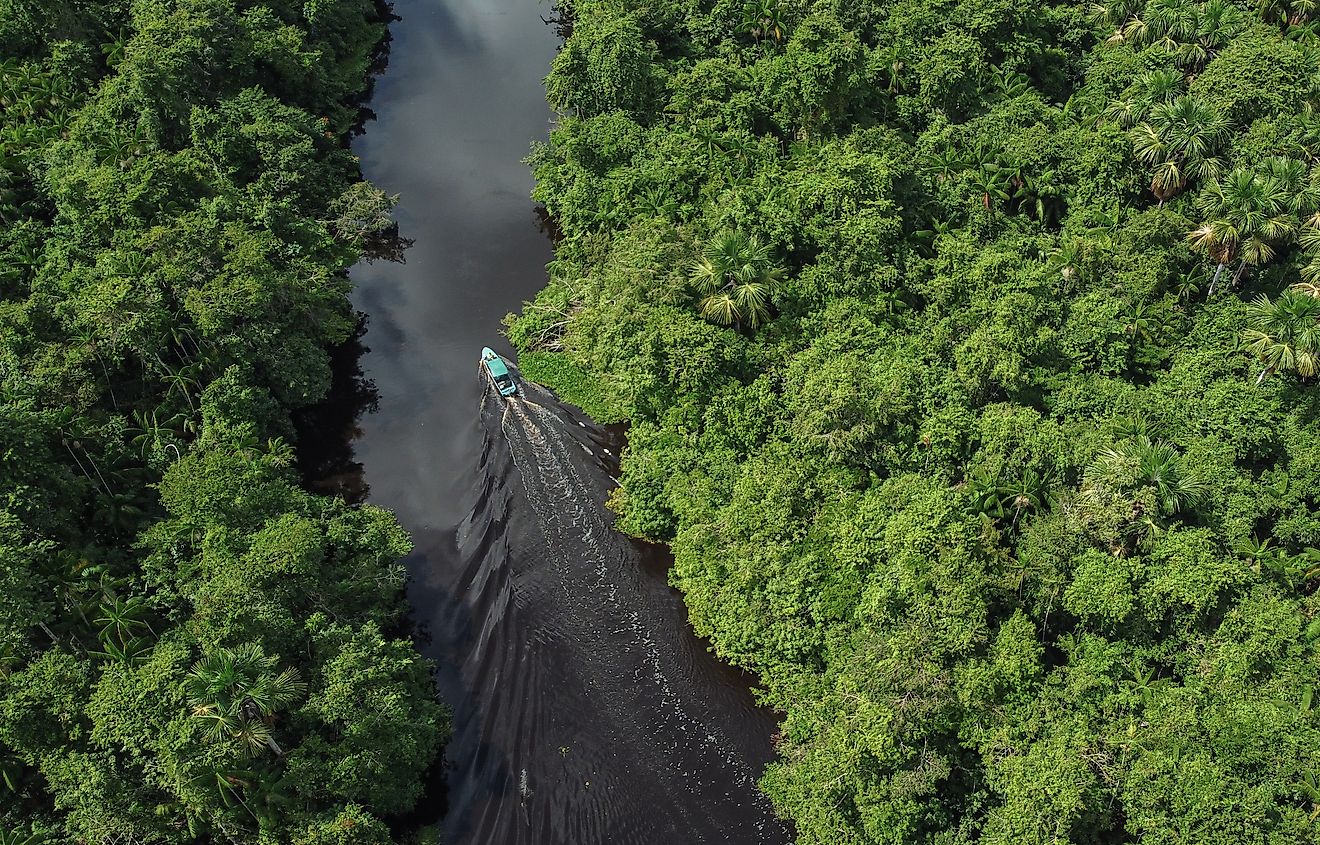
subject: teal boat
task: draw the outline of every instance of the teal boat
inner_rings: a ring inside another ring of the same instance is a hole
[[[483,347],[481,354],[483,368],[502,397],[509,397],[517,394],[518,389],[504,359],[488,347]]]

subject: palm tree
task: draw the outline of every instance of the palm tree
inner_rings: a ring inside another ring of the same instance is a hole
[[[1003,500],[1014,513],[1011,528],[1015,528],[1022,513],[1027,510],[1039,511],[1049,506],[1053,498],[1050,490],[1052,479],[1048,474],[1042,475],[1028,468],[1020,478],[1000,487],[999,492]]]
[[[1288,194],[1273,177],[1244,168],[1236,168],[1223,179],[1214,181],[1203,190],[1198,198],[1198,205],[1206,221],[1187,236],[1194,247],[1206,251],[1218,264],[1208,292],[1212,296],[1224,267],[1240,255],[1242,262],[1233,280],[1235,284],[1247,264],[1259,266],[1274,258],[1274,243],[1291,233],[1295,227],[1286,205]]]
[[[1153,105],[1147,118],[1132,130],[1135,155],[1140,162],[1153,165],[1151,190],[1161,204],[1181,190],[1193,178],[1215,178],[1223,166],[1214,154],[1228,129],[1228,121],[1220,112],[1197,96],[1183,95],[1166,102]]]
[[[1145,0],[1109,0],[1109,2],[1095,2],[1090,5],[1087,11],[1093,21],[1102,27],[1117,29],[1134,14],[1145,6]]]
[[[783,6],[781,0],[746,0],[743,7],[742,31],[752,35],[757,42],[765,38],[772,38],[777,42],[782,41],[787,33]]]
[[[125,54],[125,46],[130,37],[126,29],[121,28],[114,36],[111,42],[101,45],[101,51],[108,67],[113,68],[121,63]]]
[[[1190,300],[1201,291],[1208,280],[1208,274],[1202,264],[1180,274],[1173,287],[1173,291],[1179,300]]]
[[[1158,678],[1156,668],[1136,668],[1134,665],[1131,669],[1131,678],[1123,680],[1123,686],[1140,696],[1144,704],[1149,707],[1157,693],[1171,684],[1170,678]]]
[[[966,511],[973,516],[977,514],[993,518],[1000,518],[1005,515],[1004,502],[1001,492],[1000,475],[998,471],[990,471],[986,466],[977,466],[959,486],[971,496]]]
[[[0,845],[40,845],[49,841],[49,837],[45,834],[34,831],[30,828],[26,829],[20,827],[11,829],[5,828],[0,828]]]
[[[706,153],[707,167],[713,169],[716,163],[717,153],[724,153],[722,142],[724,136],[717,130],[714,121],[704,120],[696,123],[692,130],[694,135]]]
[[[144,629],[154,634],[149,623],[146,621],[149,611],[144,599],[135,596],[126,600],[121,598],[113,591],[109,591],[104,596],[99,608],[100,614],[92,621],[101,626],[100,637],[103,642],[116,641],[122,646],[136,638],[138,630]]]
[[[1131,302],[1128,307],[1125,314],[1126,322],[1124,330],[1130,341],[1152,343],[1164,325],[1155,309],[1149,302]]]
[[[1274,302],[1262,293],[1248,308],[1248,320],[1250,327],[1242,332],[1248,348],[1266,366],[1255,382],[1259,384],[1268,376],[1279,371],[1291,371],[1303,378],[1310,378],[1320,373],[1320,299],[1291,288],[1286,290]]]
[[[216,742],[232,742],[253,757],[266,747],[282,757],[283,751],[272,736],[271,723],[276,711],[294,702],[306,688],[295,669],[286,669],[278,674],[273,673],[277,658],[264,656],[258,645],[250,643],[233,650],[222,648],[198,661],[191,669],[185,685],[193,715],[207,723],[209,737]]]
[[[1141,435],[1102,449],[1084,474],[1082,489],[1084,495],[1106,488],[1130,493],[1143,489],[1150,490],[1163,515],[1170,516],[1195,508],[1204,498],[1207,492],[1206,484],[1184,465],[1182,458],[1170,444]]]
[[[1273,537],[1267,537],[1263,542],[1254,537],[1248,538],[1241,538],[1233,544],[1233,550],[1243,557],[1258,573],[1261,567],[1261,561],[1278,557],[1283,551],[1273,546]]]
[[[876,47],[876,55],[887,76],[887,83],[884,88],[885,92],[891,95],[904,91],[907,87],[903,73],[906,68],[905,53],[901,45],[891,44]]]
[[[1146,25],[1143,32],[1144,40],[1161,47],[1168,53],[1179,53],[1184,45],[1195,37],[1197,30],[1198,9],[1192,0],[1149,0],[1144,12]]]
[[[1030,80],[1028,76],[1018,71],[1011,71],[998,66],[991,65],[987,87],[989,91],[989,98],[997,100],[1012,100],[1026,93],[1031,90]]]
[[[102,650],[91,650],[89,654],[129,666],[136,666],[145,663],[151,650],[151,644],[146,638],[138,636],[121,643],[109,638],[102,638]]]
[[[1207,0],[1196,9],[1195,31],[1193,37],[1180,46],[1179,60],[1194,72],[1204,67],[1242,29],[1242,14],[1229,0]]]
[[[938,182],[945,182],[964,169],[967,165],[962,155],[955,149],[951,147],[942,147],[929,154],[923,168],[925,172],[933,175]]]
[[[1161,69],[1145,74],[1137,79],[1124,93],[1122,98],[1111,104],[1104,112],[1105,117],[1115,121],[1126,129],[1146,118],[1153,105],[1170,102],[1183,93],[1185,79],[1182,73],[1171,69]]]
[[[143,460],[146,461],[156,449],[163,449],[173,442],[177,434],[177,427],[184,418],[182,414],[177,414],[162,422],[158,416],[159,408],[148,413],[140,410],[133,410],[132,417],[135,425],[127,429],[126,433],[132,436],[132,443],[139,448]]]
[[[699,258],[692,265],[690,279],[703,298],[699,306],[703,317],[719,324],[755,329],[768,320],[771,314],[770,303],[773,286],[782,278],[783,270],[774,263],[769,246],[761,243],[757,237],[726,229],[706,243]]]
[[[1052,169],[1045,169],[1038,173],[1025,175],[1013,198],[1017,200],[1019,210],[1024,209],[1042,223],[1056,222],[1061,215],[1066,203],[1066,191],[1061,183],[1057,172]]]
[[[1300,273],[1306,286],[1309,286],[1311,295],[1320,295],[1320,228],[1308,225],[1303,228],[1299,237],[1299,245],[1309,253],[1309,263],[1301,268]],[[1294,286],[1303,287],[1302,283]]]
[[[249,810],[263,827],[275,827],[288,808],[296,807],[300,803],[301,793],[299,789],[300,784],[292,776],[281,776],[274,772],[269,772],[259,777],[251,791],[251,798],[248,803]]]
[[[15,793],[19,792],[26,775],[24,763],[8,751],[0,750],[0,781],[8,791]]]
[[[1009,200],[1010,196],[1007,191],[1008,181],[999,164],[993,161],[986,161],[970,172],[970,185],[979,196],[982,205],[988,216],[992,214],[995,206],[998,202]]]
[[[1095,242],[1087,238],[1076,236],[1070,236],[1062,239],[1057,247],[1049,253],[1046,263],[1047,268],[1058,272],[1065,289],[1073,289],[1074,283],[1081,280],[1083,266],[1094,250]]]
[[[1300,160],[1278,156],[1265,158],[1257,169],[1276,183],[1283,195],[1285,209],[1295,217],[1299,225],[1320,230],[1320,170],[1312,171]]]

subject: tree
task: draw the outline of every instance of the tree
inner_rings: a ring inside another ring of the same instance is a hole
[[[397,813],[412,805],[423,789],[420,774],[434,759],[449,730],[448,712],[425,692],[430,672],[429,663],[419,658],[406,641],[386,639],[374,623],[356,627],[333,624],[323,616],[313,617],[315,655],[320,665],[315,691],[308,699],[300,715],[313,718],[322,726],[286,759],[290,775],[304,790],[329,794],[352,803],[359,803],[381,813]]]
[[[254,756],[267,748],[281,756],[285,753],[273,738],[272,725],[276,712],[298,700],[306,688],[295,669],[289,668],[274,674],[277,657],[266,657],[257,644],[247,644],[236,649],[221,648],[201,659],[192,668],[185,683],[193,716],[206,722],[209,739],[218,743],[232,743],[236,750]]]
[[[755,329],[771,318],[771,299],[775,287],[783,275],[783,269],[773,261],[769,247],[756,238],[737,231],[725,230],[708,241],[690,269],[689,278],[698,293],[704,297],[699,304],[702,316],[718,324]]]
[[[597,4],[574,7],[574,34],[555,58],[546,81],[547,98],[553,107],[562,112],[573,111],[585,118],[618,109],[631,112],[640,112],[651,107],[660,88],[657,72],[658,64],[655,45],[644,33],[636,15],[616,15]]]
[[[1271,374],[1278,372],[1293,372],[1305,380],[1320,374],[1320,299],[1291,288],[1286,290],[1274,301],[1262,293],[1249,305],[1247,318],[1249,326],[1241,335],[1251,351],[1265,367],[1257,378],[1257,385]]]
[[[1194,95],[1182,95],[1170,101],[1155,104],[1146,119],[1131,131],[1136,156],[1139,161],[1153,166],[1150,188],[1161,204],[1179,192],[1193,179],[1213,178],[1222,170],[1222,162],[1216,155],[1228,129],[1228,121],[1217,109]]]
[[[1105,109],[1104,116],[1118,123],[1125,128],[1130,128],[1147,117],[1152,107],[1156,105],[1170,103],[1185,91],[1185,80],[1183,74],[1173,69],[1162,69],[1150,72],[1140,77],[1124,92],[1123,96]]]
[[[1271,260],[1275,253],[1275,244],[1293,231],[1295,225],[1286,205],[1290,198],[1282,185],[1272,175],[1245,168],[1235,168],[1222,180],[1216,180],[1205,187],[1198,197],[1197,203],[1205,221],[1187,236],[1193,247],[1206,251],[1218,264],[1208,292],[1212,295],[1224,267],[1238,256],[1242,259],[1232,281],[1236,283],[1247,265],[1259,266]]]
[[[1208,491],[1207,485],[1169,443],[1142,435],[1124,440],[1101,450],[1086,469],[1080,492],[1083,497],[1096,501],[1114,493],[1125,499],[1133,499],[1132,521],[1143,526],[1159,527],[1153,518],[1159,515],[1172,516],[1195,509],[1204,499]],[[1132,495],[1147,490],[1158,507],[1159,514],[1146,514]]]

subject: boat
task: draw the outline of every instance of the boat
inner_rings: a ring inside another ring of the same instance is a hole
[[[488,347],[483,347],[481,354],[481,362],[484,370],[502,397],[510,397],[518,393],[518,388],[512,376],[504,359]]]

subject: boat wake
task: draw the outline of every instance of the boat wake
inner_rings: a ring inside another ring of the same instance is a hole
[[[681,602],[650,555],[659,553],[615,533],[604,502],[615,481],[612,437],[541,387],[520,381],[520,394],[507,400],[486,389],[480,418],[483,429],[476,502],[454,537],[461,575],[451,589],[450,641],[463,629],[474,632],[458,652],[462,691],[455,708],[455,737],[448,750],[450,792],[443,842],[479,845],[647,845],[663,843],[784,843],[789,839],[755,782],[772,753],[769,740],[776,721],[751,699],[747,677],[718,663],[691,632]]]

